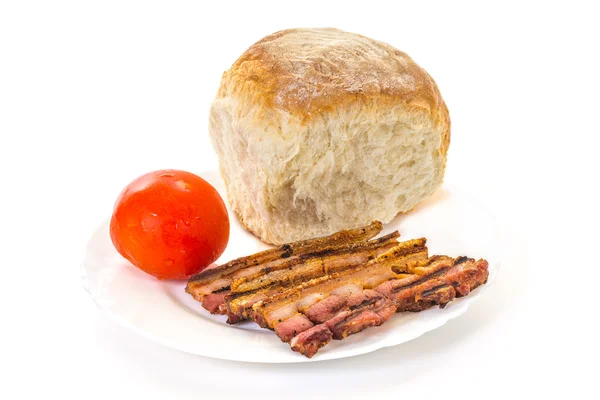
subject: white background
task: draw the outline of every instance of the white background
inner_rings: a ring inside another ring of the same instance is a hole
[[[0,4],[0,185],[1,347],[1,399],[59,395],[64,398],[219,398],[237,395],[267,397],[364,397],[366,393],[389,392],[397,396],[480,398],[551,394],[597,398],[598,314],[598,164],[600,101],[600,28],[594,2],[469,4],[391,1],[387,3],[372,1],[216,2],[96,1],[51,2],[5,1]],[[410,343],[349,359],[299,365],[260,365],[221,361],[183,354],[149,342],[114,324],[98,311],[81,287],[79,267],[87,239],[98,224],[109,215],[117,194],[133,177],[158,168],[179,168],[199,173],[217,165],[207,134],[207,111],[223,73],[251,43],[281,28],[333,26],[383,40],[408,53],[436,79],[451,112],[452,134],[446,181],[477,195],[496,214],[506,238],[504,263],[494,285],[462,317]]]

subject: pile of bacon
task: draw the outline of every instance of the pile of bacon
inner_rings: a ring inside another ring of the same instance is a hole
[[[482,259],[477,261],[468,257],[428,256],[425,238],[398,242],[398,231],[372,240],[382,229],[382,224],[377,221],[366,227],[338,232],[330,236],[292,243],[234,260],[215,268],[203,271],[189,279],[186,290],[212,314],[226,314],[231,325],[250,318],[264,328],[273,330],[283,342],[289,343],[292,349],[308,357],[312,356],[332,339],[342,339],[370,327],[381,325],[397,312],[418,312],[437,305],[443,307],[454,298],[468,295],[472,290],[486,282],[488,277],[488,262]]]

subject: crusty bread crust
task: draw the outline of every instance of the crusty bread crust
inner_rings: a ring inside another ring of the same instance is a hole
[[[224,73],[219,90],[212,107],[209,128],[212,140],[219,157],[232,208],[244,227],[267,243],[280,244],[366,224],[375,219],[388,223],[397,213],[406,212],[434,191],[442,182],[450,138],[450,120],[447,108],[433,79],[407,55],[389,45],[357,34],[328,28],[324,29],[289,29],[269,35],[253,45]],[[388,167],[399,171],[398,176],[383,176]],[[330,186],[331,197],[326,196],[318,184]],[[346,194],[354,189],[365,193],[352,198]],[[409,183],[404,175],[423,176]],[[373,204],[373,212],[367,212],[365,204]],[[370,156],[362,152],[373,151],[372,160],[364,160]],[[384,207],[374,201],[395,203]],[[338,204],[340,196],[346,196],[344,204]],[[374,169],[372,176],[367,175],[369,167]]]
[[[262,39],[250,47],[223,75],[218,97],[247,97],[269,109],[278,109],[291,113],[305,121],[316,117],[325,112],[353,103],[364,103],[376,100],[382,106],[392,107],[398,104],[427,110],[443,124],[449,124],[448,111],[434,80],[406,54],[385,43],[362,36],[332,28],[318,29],[290,29],[277,32]]]

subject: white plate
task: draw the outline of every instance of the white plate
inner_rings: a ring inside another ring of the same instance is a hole
[[[228,360],[275,363],[304,362],[334,359],[363,354],[411,340],[442,325],[465,312],[469,304],[491,284],[499,268],[500,249],[493,218],[469,196],[455,188],[446,185],[409,214],[399,216],[384,228],[384,234],[399,229],[402,239],[427,237],[430,254],[465,255],[476,258],[483,257],[490,262],[490,275],[487,283],[466,297],[455,300],[442,309],[436,308],[419,313],[400,313],[380,327],[371,328],[341,341],[332,341],[311,359],[295,353],[272,332],[261,328],[249,321],[231,327],[225,323],[225,316],[212,316],[184,291],[185,281],[160,281],[135,268],[119,255],[110,241],[108,220],[100,226],[90,240],[82,267],[86,287],[98,305],[121,324],[130,328],[141,335],[163,345],[189,353]],[[243,229],[230,210],[231,232],[228,248],[217,263],[221,263],[268,247]],[[225,199],[224,184],[216,171],[200,174],[215,186]]]

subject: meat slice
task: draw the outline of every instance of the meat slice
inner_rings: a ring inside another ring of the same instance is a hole
[[[427,262],[411,269],[415,274],[405,276],[399,279],[395,279],[389,280],[377,286],[375,290],[394,301],[399,311],[420,311],[437,304],[442,305],[450,301],[454,298],[454,290],[447,290],[448,285],[440,277],[450,270],[454,262],[454,258],[443,256],[435,256],[430,258]],[[438,296],[442,294],[441,289],[443,289],[444,296]],[[438,297],[433,295],[437,293]]]
[[[231,293],[225,297],[225,304],[227,311],[228,318],[227,323],[234,324],[244,320],[250,318],[253,305],[257,303],[265,300],[283,291],[284,289],[275,286],[264,289],[259,292],[255,291],[248,293],[239,293],[241,294]]]
[[[473,290],[479,286],[486,283],[489,275],[488,264],[486,260],[481,259],[477,261],[471,258],[463,257],[458,257],[454,263],[452,268],[444,275],[444,281],[455,288],[457,297],[466,296]]]
[[[364,268],[330,277],[326,276],[303,284],[291,291],[272,297],[253,307],[252,317],[261,327],[272,328],[282,324],[287,327],[287,319],[293,317],[292,323],[295,333],[303,332],[299,329],[307,329],[311,326],[298,326],[296,314],[302,313],[314,324],[324,324],[331,330],[333,339],[341,339],[352,334],[359,332],[367,327],[380,325],[392,316],[396,310],[395,304],[390,300],[377,291],[368,289],[363,290],[364,286],[373,285],[390,277],[398,276],[391,268],[403,265],[388,254],[376,259]],[[309,298],[311,306],[302,308]],[[288,336],[280,337],[284,342]],[[322,298],[316,303],[312,300]],[[373,276],[379,276],[377,281]]]
[[[400,243],[392,249],[364,265],[309,281],[281,293],[255,303],[253,307],[253,319],[271,329],[281,316],[278,310],[284,308],[288,310],[291,304],[295,312],[300,312],[298,306],[304,303],[305,299],[317,294],[324,298],[334,294],[347,298],[348,295],[372,288],[385,281],[398,276],[397,270],[408,270],[411,264],[427,259],[427,251],[424,238]],[[319,323],[326,315],[319,317],[315,315],[323,311],[318,307],[307,314],[315,318],[313,322]],[[229,295],[226,299],[230,306]],[[328,307],[326,303],[323,307]]]
[[[443,306],[455,298],[455,292],[452,286],[446,284],[442,279],[432,278],[421,283],[412,286],[406,285],[400,280],[396,280],[391,282],[383,288],[379,287],[375,289],[384,294],[395,302],[398,311],[404,311],[419,312],[437,305]]]
[[[332,295],[317,303],[313,305],[305,311],[305,314],[308,318],[311,321],[318,324],[323,323],[331,318],[343,308],[345,308],[347,304],[346,299],[340,295],[332,294]]]
[[[398,312],[406,311],[418,312],[438,305],[442,308],[456,297],[465,295],[478,286],[486,282],[488,275],[488,263],[484,260],[477,261],[466,257],[459,257],[455,259],[444,256],[437,256],[431,258],[429,264],[415,269],[419,274],[411,275],[407,277],[388,281],[378,286],[376,290],[395,302]]]
[[[282,341],[289,343],[293,350],[310,357],[333,339],[340,340],[374,326],[382,325],[397,312],[418,312],[434,306],[443,307],[456,297],[465,296],[488,279],[488,262],[464,257],[428,256],[424,238],[397,243],[398,232],[369,241],[381,230],[381,224],[376,222],[366,227],[337,233],[328,237],[293,243],[232,261],[220,267],[205,271],[191,278],[185,290],[213,314],[228,314],[228,324],[251,318],[261,326],[275,331]]]
[[[352,244],[341,248],[325,249],[321,251],[300,256],[293,260],[275,265],[269,265],[253,274],[236,279],[231,285],[231,291],[236,292],[244,292],[254,290],[275,283],[282,283],[288,280],[293,280],[300,276],[316,273],[323,275],[345,269],[352,266],[363,264],[398,245],[397,239],[400,234],[396,231],[377,239]]]
[[[347,303],[350,310],[354,310],[360,308],[371,305],[383,299],[383,296],[379,293],[373,290],[368,289],[351,295],[347,298]]]
[[[303,315],[295,313],[296,308],[291,304],[276,310],[269,317],[270,319],[279,318],[275,324],[275,331],[282,341],[288,341],[290,332],[293,332],[294,336],[310,328],[314,325],[324,324],[332,331],[334,339],[340,339],[370,326],[379,325],[395,313],[396,309],[395,305],[381,294],[373,290],[366,290],[356,293],[348,294],[347,298],[334,294],[307,309]],[[261,323],[263,327],[268,325]]]
[[[330,253],[325,257],[310,259],[305,264],[300,264],[284,269],[278,269],[257,277],[245,278],[235,282],[231,287],[232,291],[225,299],[229,313],[237,315],[241,319],[249,319],[254,304],[274,295],[296,287],[306,281],[324,276],[331,270],[339,271],[350,270],[356,268],[360,269],[371,261],[392,251],[410,251],[423,250],[424,240],[420,241],[420,247],[416,248],[409,245],[396,242],[397,232],[378,239],[337,252]],[[309,299],[304,299],[305,304],[297,304],[301,309],[310,305]]]
[[[299,334],[291,340],[290,344],[292,350],[300,353],[309,358],[310,358],[322,347],[329,343],[332,337],[332,332],[323,324],[319,324]]]
[[[401,267],[405,269],[399,258],[415,259],[406,256],[406,248],[417,249],[422,258],[426,259],[425,240],[418,240],[419,247],[414,247],[412,242],[401,244],[396,248],[378,257],[363,267],[312,280],[283,293],[262,300],[253,306],[252,318],[262,327],[272,329],[279,324],[286,324],[288,319],[302,313],[314,324],[326,324],[332,331],[333,337],[338,339],[357,332],[369,326],[379,325],[387,320],[396,310],[392,302],[379,293],[369,288],[389,278],[399,276],[392,269]],[[297,334],[301,328],[296,327],[296,320],[292,321]],[[284,341],[288,338],[282,337]]]
[[[292,284],[300,278],[309,279],[323,275],[323,260],[319,258],[311,258],[302,262],[296,261],[282,264],[283,269],[272,270],[271,268],[264,269],[253,275],[237,279],[231,284],[232,293],[236,294],[253,292],[259,289],[267,287],[274,284],[284,284],[288,282]]]
[[[443,307],[457,296],[464,295],[488,280],[488,263],[484,260],[477,261],[462,256],[456,259],[445,256],[435,256],[428,259],[402,266],[401,270],[408,273],[394,273],[393,277],[378,283],[374,289],[362,289],[365,281],[374,282],[364,270],[329,276],[305,283],[296,289],[268,299],[254,306],[254,313],[262,322],[262,326],[271,327],[274,317],[294,313],[292,317],[280,323],[275,322],[276,332],[285,341],[290,339],[290,332],[296,335],[290,341],[292,349],[310,358],[332,339],[340,340],[374,326],[382,325],[396,313],[405,311],[416,312],[436,306]],[[324,298],[302,311],[297,305],[302,299],[317,293]],[[380,259],[367,268],[380,274],[386,269],[381,266],[387,264]],[[400,265],[390,256],[387,266],[388,271],[391,265]],[[355,280],[358,275],[362,280]]]
[[[223,314],[227,311],[220,306],[224,303],[225,296],[229,294],[229,291],[225,290],[217,293],[212,293],[203,297],[202,302],[203,307],[207,310],[212,314]]]
[[[191,277],[186,287],[186,291],[196,298],[197,300],[201,301],[201,295],[210,293],[228,286],[226,277],[246,268],[263,264],[281,259],[285,259],[296,256],[317,252],[326,249],[341,248],[353,243],[364,242],[376,236],[382,229],[382,225],[379,221],[375,221],[369,225],[354,229],[340,231],[329,236],[301,241],[283,245],[275,248],[270,249],[245,257],[239,258],[215,268],[205,270]],[[225,286],[217,287],[212,283],[224,278]],[[210,287],[208,290],[206,286]]]
[[[369,327],[381,325],[383,321],[381,317],[375,312],[371,310],[357,310],[359,311],[345,312],[341,313],[325,323],[332,333],[333,339],[340,340],[352,334],[357,333]]]
[[[366,290],[359,293],[350,295],[346,303],[346,310],[340,312],[323,323],[313,326],[311,321],[305,320],[299,316],[295,316],[277,325],[275,329],[280,338],[284,341],[290,337],[290,329],[295,335],[290,342],[292,350],[296,351],[310,358],[321,348],[327,344],[332,338],[340,340],[348,336],[359,332],[369,327],[380,325],[389,319],[396,311],[395,305],[388,299],[379,293],[372,290]],[[279,330],[283,324],[286,329],[284,338]]]
[[[396,306],[392,301],[381,294],[373,290],[366,290],[349,297],[347,302],[349,307],[347,311],[339,313],[325,323],[332,332],[333,338],[338,340],[359,332],[371,326],[379,326],[389,319],[396,311]]]
[[[224,303],[217,306],[214,302],[216,297],[212,298],[205,302],[203,297],[230,289],[236,280],[244,280],[248,277],[264,274],[273,271],[291,268],[296,265],[302,265],[312,260],[316,260],[326,254],[341,254],[350,250],[356,251],[360,248],[391,247],[399,235],[398,231],[373,241],[366,241],[381,232],[382,224],[375,220],[371,225],[360,228],[344,231],[325,237],[285,245],[246,257],[234,260],[220,267],[206,270],[192,277],[188,282],[186,290],[194,299],[210,306],[212,312],[231,315],[227,322],[232,323],[248,318],[249,309],[242,313],[229,311]],[[311,270],[310,266],[306,268],[305,279],[323,275],[322,270],[328,267],[320,264]],[[288,285],[295,285],[298,281],[293,279]]]
[[[232,273],[228,275],[218,278],[203,285],[197,284],[194,289],[190,294],[202,302],[202,296],[217,292],[224,290],[229,290],[232,283],[237,279],[239,279],[256,274],[260,271],[266,269],[273,269],[280,268],[281,265],[294,265],[302,262],[301,256],[290,256],[292,257],[273,260],[257,265],[250,266]],[[188,282],[188,286],[194,286],[193,284],[191,285]]]
[[[231,313],[227,310],[225,314],[226,314],[228,318],[226,321],[227,323],[231,325],[236,324],[242,321],[242,319],[236,315]]]
[[[275,326],[275,331],[278,337],[284,342],[289,342],[297,335],[313,327],[315,325],[304,315],[299,314],[288,319],[280,323]]]
[[[386,303],[385,305],[380,308],[377,309],[376,312],[382,319],[383,321],[382,323],[390,319],[397,311],[396,305],[392,300],[390,303]]]
[[[415,297],[415,302],[416,306],[413,308],[407,308],[406,311],[417,312],[439,305],[440,308],[444,308],[446,304],[453,300],[456,296],[456,292],[452,286],[445,284],[439,284],[424,290]],[[397,311],[401,311],[402,309],[398,307]]]

